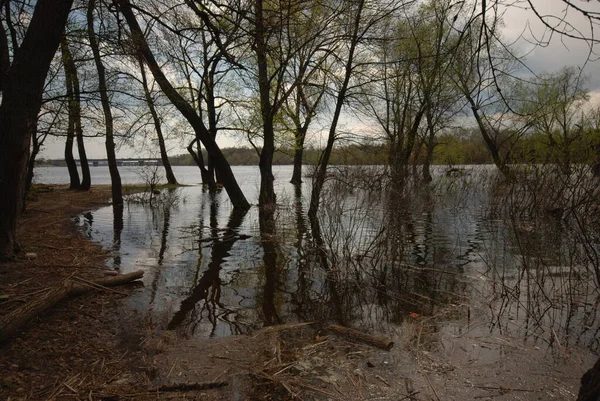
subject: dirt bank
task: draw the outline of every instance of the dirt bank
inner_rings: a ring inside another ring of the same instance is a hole
[[[126,326],[122,323],[128,319],[119,310],[120,301],[127,295],[106,291],[99,291],[67,300],[29,324],[21,334],[1,346],[0,351],[0,399],[94,399],[92,390],[120,381],[125,374],[137,376],[141,381],[146,377],[141,352],[144,327],[141,322],[130,322]],[[18,260],[0,265],[0,292],[4,297],[0,304],[0,314],[4,315],[23,303],[43,294],[45,289],[59,285],[66,278],[76,276],[89,280],[105,277],[108,271],[105,264],[108,253],[97,244],[90,242],[78,232],[74,218],[87,210],[106,205],[110,196],[110,186],[96,186],[89,192],[68,191],[64,186],[37,186],[19,222],[18,239],[24,250]],[[119,292],[130,292],[133,286],[119,288]]]

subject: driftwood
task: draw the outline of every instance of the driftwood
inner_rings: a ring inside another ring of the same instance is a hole
[[[328,325],[327,329],[336,333],[340,335],[344,336],[353,340],[357,340],[382,349],[389,350],[393,347],[394,343],[390,340],[385,338],[376,337],[365,333],[358,330],[342,326],[336,325]]]
[[[79,282],[74,279],[70,279],[66,280],[60,285],[50,289],[43,294],[35,297],[30,301],[10,312],[6,315],[0,318],[0,343],[1,343],[14,336],[30,321],[39,315],[49,310],[58,303],[64,299],[73,296],[81,295],[90,291],[125,284],[135,280],[140,279],[143,275],[143,270],[134,272],[114,277],[106,278],[93,282]]]

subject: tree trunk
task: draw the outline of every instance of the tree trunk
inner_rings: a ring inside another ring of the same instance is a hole
[[[312,111],[309,111],[309,114],[306,119],[303,125],[296,126],[295,139],[295,143],[294,164],[292,177],[290,183],[296,185],[300,185],[302,182],[303,153],[304,149],[304,144],[307,132],[312,119]]]
[[[247,209],[251,206],[246,199],[237,182],[229,164],[215,141],[194,109],[178,92],[171,84],[165,76],[153,55],[145,39],[142,31],[134,15],[130,4],[128,0],[116,0],[121,12],[127,21],[130,28],[133,41],[137,51],[142,55],[152,72],[155,79],[165,94],[173,104],[190,124],[205,147],[221,176],[225,188],[234,207],[239,208]]]
[[[293,174],[290,183],[295,184],[293,185],[298,185],[302,184],[302,178],[303,156],[303,147],[297,147],[295,150],[294,157]]]
[[[595,363],[595,364],[590,370],[585,373],[581,380],[581,385],[577,400],[578,401],[596,401],[600,400],[600,359]]]
[[[80,84],[76,67],[74,61],[70,58],[72,65],[71,67],[72,71],[72,78],[74,101],[74,106],[73,108],[75,124],[75,132],[82,176],[81,183],[79,189],[87,192],[91,187],[91,175],[84,142],[82,122],[81,119],[81,97]]]
[[[38,0],[22,44],[15,56],[13,62],[2,83],[2,102],[0,106],[0,259],[12,258],[17,248],[16,235],[16,226],[21,208],[24,191],[26,170],[31,138],[36,127],[37,118],[41,105],[44,84],[50,64],[57,49],[73,0]]]
[[[26,199],[31,187],[34,176],[35,164],[36,159],[46,138],[47,138],[49,131],[39,136],[36,134],[32,135],[32,145],[28,162],[27,174],[26,176],[25,191],[22,204],[22,211],[26,211]],[[59,112],[57,112],[51,125],[52,127],[59,116]]]
[[[511,172],[505,160],[503,160],[498,146],[492,137],[489,135],[488,130],[483,121],[482,117],[479,115],[478,108],[473,99],[469,94],[466,94],[467,100],[471,107],[474,118],[475,118],[483,138],[495,164],[502,174],[507,178],[511,177]]]
[[[261,175],[261,182],[259,194],[259,207],[274,207],[276,200],[274,189],[274,177],[272,171],[272,166],[274,151],[274,134],[273,119],[274,107],[271,101],[271,88],[268,75],[268,69],[266,36],[263,12],[263,0],[256,0],[255,5],[255,50],[257,58],[258,76],[258,81],[263,128],[263,145],[260,154],[259,167]]]
[[[205,98],[209,125],[208,129],[212,139],[216,141],[216,137],[218,132],[217,119],[217,109],[215,96],[214,92],[215,82],[214,78],[220,57],[215,58],[209,63],[205,60],[205,65],[204,86],[206,93]],[[221,178],[218,169],[216,169],[211,157],[209,153],[207,156],[207,167],[208,173],[214,179],[216,183],[221,183]]]
[[[138,60],[142,77],[142,81],[146,102],[150,111],[156,131],[159,145],[162,163],[165,170],[167,181],[170,185],[178,185],[178,183],[171,167],[166,148],[160,120],[151,94],[149,88],[146,75],[145,68],[143,61],[140,56],[139,60]]]
[[[303,87],[300,85],[297,89],[297,93],[295,114],[292,116],[295,126],[295,142],[294,165],[292,177],[290,183],[291,183],[297,186],[302,183],[302,174],[304,147],[306,137],[308,130],[313,118],[316,114],[316,109],[322,98],[325,92],[323,88],[311,105],[303,91]],[[306,110],[306,115],[303,123],[301,122],[301,110]]]
[[[31,187],[34,175],[35,162],[36,158],[39,153],[41,146],[38,140],[37,135],[33,134],[32,137],[32,146],[29,157],[27,171],[25,187],[25,195],[26,197]],[[25,209],[26,203],[24,198],[23,201],[23,212]]]
[[[426,152],[425,159],[423,165],[423,181],[430,183],[433,179],[431,175],[430,168],[433,158],[433,153],[435,146],[435,129],[434,129],[432,117],[428,111],[426,116],[428,128],[428,133],[426,141]]]
[[[76,138],[82,176],[81,182],[77,188],[81,190],[89,190],[91,186],[91,176],[85,148],[81,118],[81,99],[80,84],[76,65],[72,57],[66,36],[63,36],[61,43],[61,48],[63,55],[63,60],[68,90],[69,106],[68,110],[69,116],[69,127],[73,132]]]
[[[87,12],[88,36],[94,59],[98,73],[98,85],[105,121],[106,139],[105,144],[111,181],[112,199],[113,205],[122,205],[123,201],[121,180],[117,165],[115,149],[114,134],[113,118],[107,91],[105,68],[102,61],[97,40],[94,29],[94,16],[95,0],[89,0]]]
[[[345,99],[353,69],[354,59],[354,55],[359,39],[359,32],[364,4],[364,0],[360,0],[357,5],[357,9],[352,28],[353,29],[348,57],[345,64],[345,74],[344,79],[337,96],[335,109],[331,125],[329,131],[327,145],[317,165],[316,175],[313,180],[312,191],[308,215],[311,222],[311,226],[315,224],[320,201],[320,197],[325,180],[328,165],[336,137],[337,126]]]
[[[80,189],[80,179],[76,163],[73,154],[73,146],[75,135],[76,115],[76,111],[74,110],[77,106],[74,96],[73,68],[74,64],[70,50],[65,35],[62,36],[60,45],[62,54],[62,61],[65,74],[66,92],[66,96],[68,100],[68,123],[64,155],[70,179],[70,185],[69,189]]]
[[[69,126],[67,130],[67,136],[66,138],[64,155],[68,170],[70,179],[70,184],[69,189],[79,189],[80,185],[78,169],[73,155],[73,151],[74,133],[73,126],[71,121],[69,121]],[[71,116],[69,116],[69,120],[71,120]]]
[[[194,146],[195,143],[199,143],[199,139],[195,138],[187,147],[188,152],[190,153],[196,164],[200,170],[203,184],[209,187],[210,192],[216,192],[216,184],[214,179],[214,175],[205,167],[201,149],[198,145],[198,151],[195,153]]]
[[[594,159],[592,163],[592,167],[591,167],[593,175],[596,177],[600,177],[600,145],[597,145],[595,151],[595,155]]]

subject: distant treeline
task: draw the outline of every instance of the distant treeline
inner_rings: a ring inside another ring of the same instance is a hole
[[[438,137],[434,153],[433,163],[446,165],[477,164],[488,164],[493,163],[490,153],[478,131],[474,130],[461,130],[460,134],[443,134]],[[533,134],[512,138],[506,133],[506,142],[512,142],[510,148],[510,160],[514,163],[551,163],[556,161],[561,148],[555,144],[549,143],[548,136],[541,134]],[[383,144],[354,144],[334,148],[330,164],[341,165],[382,165],[387,163],[388,147]],[[600,146],[600,132],[596,130],[582,131],[576,141],[563,145],[568,146],[572,163],[589,163],[594,160],[595,152]],[[255,149],[244,147],[222,148],[223,153],[231,165],[258,165],[259,157]],[[278,165],[289,165],[293,164],[294,149],[280,149],[275,153],[273,164]],[[173,156],[169,158],[172,165],[186,166],[195,165],[192,156],[188,153]],[[315,165],[322,150],[316,148],[306,148],[304,154],[304,165]],[[56,159],[50,160],[40,159],[37,165],[66,166],[64,159]],[[423,149],[417,157],[421,157],[425,154]],[[207,154],[203,152],[204,160],[208,159]]]
[[[386,161],[385,151],[386,147],[382,145],[351,145],[340,147],[334,150],[331,160],[331,164],[344,165],[371,165],[384,164]],[[222,148],[221,150],[231,165],[258,165],[259,157],[255,149],[244,147],[238,147],[234,148]],[[274,156],[273,165],[289,165],[293,164],[294,154],[294,149],[279,149]],[[193,158],[189,153],[172,156],[168,157],[172,165],[186,166],[195,165]],[[317,163],[321,150],[313,148],[307,148],[304,152],[304,164],[309,165]],[[37,165],[66,166],[64,159],[40,159]],[[203,151],[204,160],[207,160],[207,153]]]

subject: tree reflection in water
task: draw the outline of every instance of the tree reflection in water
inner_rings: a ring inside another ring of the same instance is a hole
[[[217,311],[224,306],[220,303],[221,287],[220,273],[222,265],[235,243],[239,238],[236,231],[241,225],[246,214],[244,210],[232,209],[227,227],[220,237],[217,225],[217,218],[218,204],[214,199],[211,203],[210,220],[212,247],[210,261],[206,270],[197,282],[190,295],[181,302],[180,309],[173,315],[166,329],[173,330],[181,328],[189,335],[193,335],[196,327],[201,321],[205,313],[213,328],[210,335],[214,335],[217,323]]]
[[[374,179],[359,180],[347,174],[330,178],[317,219],[306,218],[303,186],[290,186],[291,196],[282,195],[277,209],[265,210],[251,209],[246,215],[237,213],[217,194],[212,196],[193,187],[179,189],[186,198],[199,199],[165,209],[151,229],[138,221],[153,218],[151,211],[133,205],[126,207],[126,218],[115,219],[107,244],[121,260],[122,270],[138,261],[154,261],[148,284],[153,296],[141,297],[135,308],[148,308],[148,314],[164,314],[164,327],[186,336],[244,334],[266,325],[313,320],[338,323],[376,333],[394,333],[416,322],[412,316],[427,317],[419,321],[421,346],[433,347],[439,334],[450,330],[455,336],[496,335],[519,337],[537,344],[580,345],[599,352],[596,277],[599,223],[585,194],[593,193],[593,187],[581,191],[582,181],[575,180],[571,190],[556,194],[556,181],[511,184],[495,181],[492,172],[474,169],[468,174],[449,177],[438,172],[432,185],[409,187],[402,191],[370,186]],[[101,210],[79,220],[89,236],[106,236]],[[555,208],[561,208],[565,213],[546,212],[550,197]],[[191,225],[190,216],[199,216]]]

